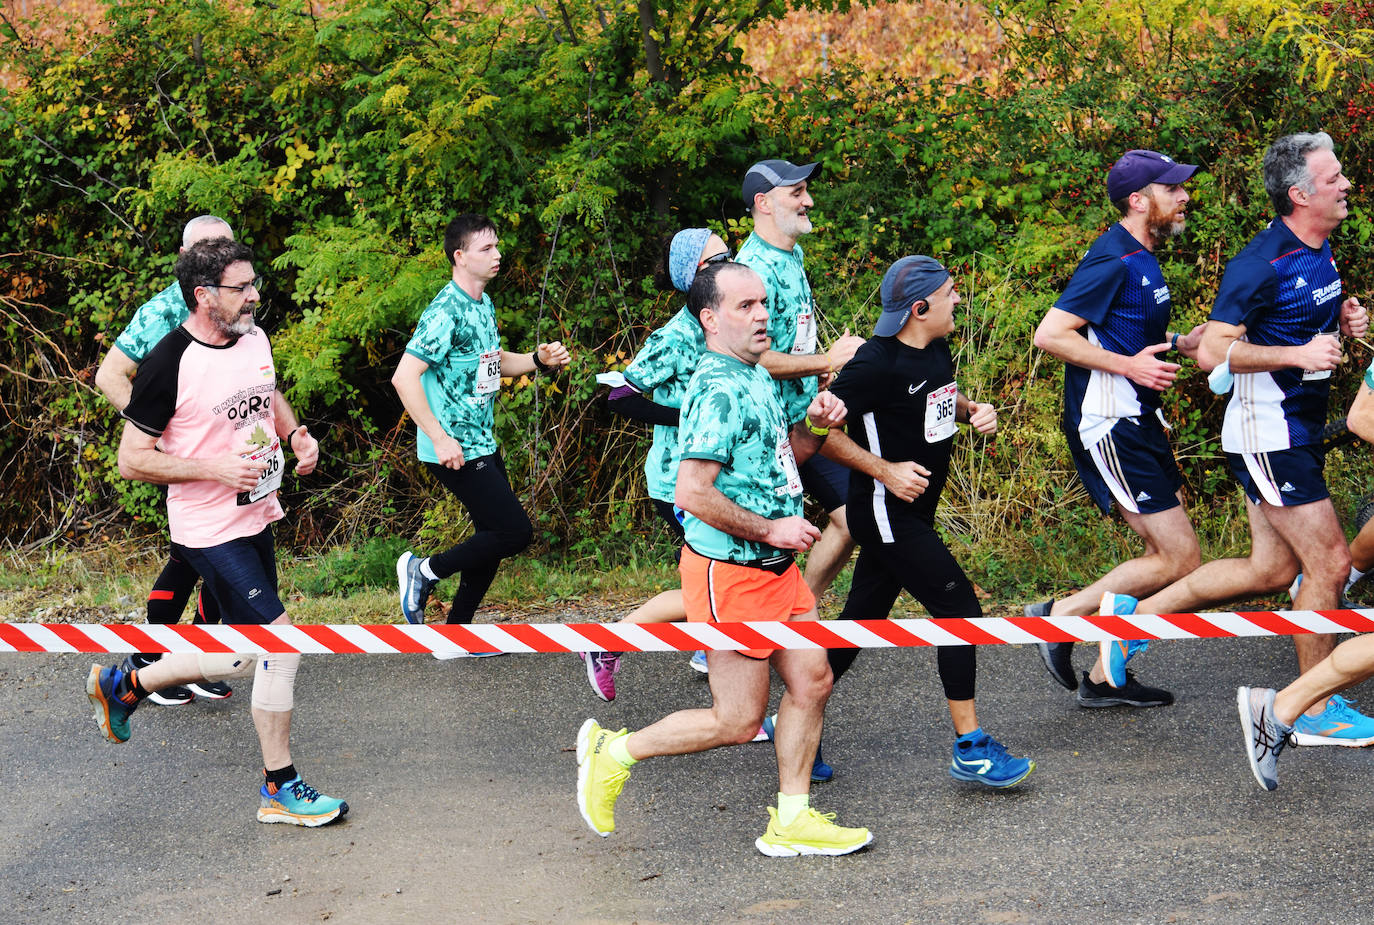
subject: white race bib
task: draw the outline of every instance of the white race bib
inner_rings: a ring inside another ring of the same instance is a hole
[[[794,355],[807,355],[816,353],[817,338],[815,310],[814,305],[810,309],[798,315],[797,322],[796,337],[790,353]]]
[[[935,443],[949,438],[954,434],[956,427],[957,384],[951,383],[943,387],[933,390],[928,394],[925,418],[925,438],[928,443]]]
[[[481,354],[478,359],[476,375],[475,393],[479,396],[489,395],[499,391],[501,376],[501,350],[497,348]]]
[[[254,503],[276,491],[280,486],[284,470],[284,456],[280,447],[280,440],[275,437],[270,445],[245,455],[247,459],[254,461],[261,460],[267,462],[267,468],[261,472],[256,486],[248,492],[238,494],[238,505],[244,505]]]
[[[798,468],[793,451],[788,433],[784,430],[778,442],[776,451],[779,464],[787,480],[786,491],[789,496],[794,497],[801,495],[803,490]]]

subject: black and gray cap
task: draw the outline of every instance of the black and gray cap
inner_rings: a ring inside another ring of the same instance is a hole
[[[881,284],[882,313],[874,329],[875,336],[893,336],[903,328],[910,314],[911,306],[917,301],[926,299],[943,285],[950,275],[946,268],[931,256],[913,255],[901,258],[892,265],[886,273]]]
[[[742,197],[747,208],[752,208],[755,195],[759,193],[765,193],[777,187],[789,187],[811,178],[819,165],[815,163],[798,166],[786,160],[770,159],[753,164],[746,173],[742,186]]]

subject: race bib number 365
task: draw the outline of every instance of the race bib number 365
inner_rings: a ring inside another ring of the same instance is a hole
[[[953,436],[956,426],[957,384],[951,383],[943,387],[933,390],[928,394],[925,418],[925,438],[928,443],[937,443]]]

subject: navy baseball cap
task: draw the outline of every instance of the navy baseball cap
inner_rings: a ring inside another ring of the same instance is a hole
[[[1151,150],[1136,149],[1126,152],[1110,169],[1107,180],[1109,201],[1114,202],[1142,189],[1151,183],[1160,183],[1168,185],[1181,183],[1191,178],[1198,169],[1196,165],[1177,163],[1167,156]]]
[[[786,160],[771,159],[756,163],[749,168],[742,183],[742,197],[747,208],[752,208],[755,195],[759,193],[765,193],[775,188],[792,186],[808,179],[815,173],[819,163],[814,163],[798,166]]]
[[[946,268],[931,256],[912,255],[904,257],[895,262],[885,274],[881,286],[881,294],[883,310],[874,330],[874,336],[892,336],[898,333],[907,322],[913,302],[925,299],[940,288],[950,276]]]

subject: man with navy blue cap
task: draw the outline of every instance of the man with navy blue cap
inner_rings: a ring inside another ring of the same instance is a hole
[[[1161,410],[1161,395],[1174,381],[1181,366],[1165,356],[1171,351],[1195,360],[1203,326],[1199,324],[1186,334],[1169,329],[1172,311],[1171,295],[1153,251],[1184,229],[1189,194],[1182,186],[1198,169],[1152,150],[1127,151],[1108,172],[1106,193],[1121,217],[1088,250],[1062,294],[1037,327],[1034,344],[1065,363],[1064,430],[1079,477],[1092,500],[1106,515],[1115,503],[1129,527],[1145,542],[1144,554],[1121,563],[1088,587],[1064,597],[1025,607],[1027,616],[1072,615],[1114,611],[1116,596],[1104,601],[1104,592],[1118,591],[1139,597],[1156,591],[1196,568],[1200,561],[1198,541],[1183,504],[1180,475],[1170,447]],[[1076,695],[1080,707],[1166,706],[1174,701],[1171,692],[1138,683],[1124,664],[1144,643],[1102,642],[1099,659],[1080,681],[1071,661],[1072,643],[1039,644],[1040,654],[1053,679]]]
[[[904,256],[885,275],[881,288],[883,311],[873,335],[837,377],[830,390],[847,405],[849,437],[864,450],[885,460],[912,464],[924,477],[924,487],[909,498],[897,497],[882,481],[855,469],[849,485],[849,527],[860,548],[849,595],[839,619],[886,619],[900,591],[905,589],[935,617],[977,617],[983,615],[973,587],[935,528],[935,512],[946,478],[958,423],[965,423],[986,436],[996,433],[997,415],[994,405],[972,401],[957,387],[948,336],[954,329],[955,307],[962,301],[948,270],[929,256]],[[956,779],[998,788],[1014,787],[1033,771],[1035,762],[1011,755],[980,726],[975,707],[976,649],[972,646],[940,646],[936,663],[956,735],[949,771]],[[831,669],[837,682],[854,662],[856,649],[830,650]]]

